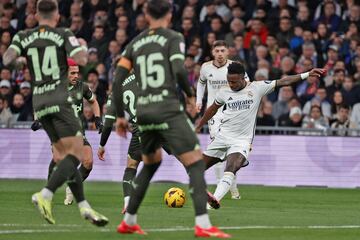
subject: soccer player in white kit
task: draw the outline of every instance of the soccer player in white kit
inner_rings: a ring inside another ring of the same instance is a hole
[[[218,109],[222,110],[223,116],[219,129],[212,142],[208,145],[207,150],[203,153],[206,164],[208,168],[217,163],[226,160],[226,165],[224,174],[215,191],[213,200],[209,200],[210,206],[216,209],[220,207],[219,202],[229,190],[234,180],[236,173],[247,159],[254,136],[256,123],[256,117],[262,97],[272,92],[275,87],[280,87],[290,85],[306,78],[310,76],[319,77],[325,73],[325,69],[320,69],[316,68],[308,72],[296,75],[286,76],[278,80],[274,80],[247,82],[245,79],[245,70],[243,65],[238,62],[231,62],[228,67],[227,79],[229,87],[222,88],[218,93],[213,103],[206,111],[203,117],[196,128],[198,132],[203,125],[217,113]]]
[[[198,81],[197,88],[196,101],[197,111],[200,112],[202,108],[202,104],[206,86],[208,91],[207,98],[207,107],[211,106],[219,89],[225,86],[229,86],[226,78],[228,65],[233,61],[228,60],[228,46],[224,40],[218,40],[213,43],[212,48],[212,53],[214,60],[203,63],[200,70],[200,76]],[[208,122],[209,131],[211,140],[215,135],[219,128],[220,122],[222,118],[222,112],[218,111]],[[224,171],[224,165],[220,162],[214,166],[215,174],[218,181],[219,182],[223,175]],[[233,199],[240,199],[240,194],[237,187],[236,180],[234,180],[230,190]]]

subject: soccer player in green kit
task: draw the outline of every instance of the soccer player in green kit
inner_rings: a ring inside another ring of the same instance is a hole
[[[160,165],[162,159],[161,152],[161,141],[165,142],[172,152],[187,169],[190,177],[190,192],[193,199],[195,211],[195,237],[210,237],[227,238],[231,236],[211,225],[206,208],[207,195],[206,190],[206,183],[204,177],[205,166],[197,137],[178,100],[176,83],[182,88],[188,97],[187,101],[195,106],[194,94],[188,84],[186,71],[183,67],[185,47],[183,37],[180,33],[167,29],[172,17],[171,11],[172,7],[168,0],[149,0],[145,9],[145,16],[149,23],[149,29],[141,33],[128,44],[117,66],[115,81],[113,87],[113,94],[117,117],[117,130],[120,136],[126,135],[127,122],[124,116],[122,100],[122,83],[133,67],[140,88],[137,101],[137,120],[141,139],[144,167],[133,182],[134,189],[130,199],[124,219],[118,227],[118,233],[129,233],[146,234],[137,223],[137,212],[152,177]]]
[[[52,209],[51,205],[53,196],[56,190],[63,184],[67,182],[78,204],[81,216],[97,226],[103,226],[108,223],[108,219],[104,216],[94,211],[85,199],[84,195],[81,175],[77,168],[79,162],[83,157],[83,139],[79,120],[76,116],[76,110],[68,91],[68,75],[67,56],[71,57],[80,65],[85,65],[87,62],[87,56],[86,51],[69,29],[61,28],[56,27],[60,18],[57,1],[51,0],[41,0],[37,2],[37,10],[36,17],[40,25],[32,29],[18,32],[13,38],[10,46],[4,54],[3,59],[4,66],[16,63],[16,59],[20,56],[25,56],[27,61],[32,80],[33,105],[36,117],[40,122],[47,133],[51,141],[54,148],[59,152],[61,160],[45,186],[41,191],[33,194],[32,201],[38,209],[40,213],[50,224],[54,224],[55,220],[52,214]]]

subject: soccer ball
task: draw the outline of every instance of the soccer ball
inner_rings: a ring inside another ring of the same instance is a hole
[[[173,208],[180,208],[184,205],[186,200],[185,193],[182,189],[175,187],[171,187],[164,195],[164,201],[167,206]]]

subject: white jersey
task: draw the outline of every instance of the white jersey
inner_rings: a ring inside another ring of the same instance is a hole
[[[229,65],[229,64],[233,62],[231,60],[227,60],[226,64],[220,67],[215,66],[212,61],[205,62],[201,67],[200,72],[199,83],[202,84],[207,85],[208,92],[207,99],[207,108],[214,103],[215,98],[217,93],[222,87],[227,86],[228,86],[227,77],[227,69]],[[197,103],[201,103],[202,102],[203,94],[198,94],[197,97]],[[245,73],[245,78],[248,82],[249,79],[247,73]]]
[[[268,94],[274,90],[276,81],[255,81],[253,82],[249,82],[246,87],[239,91],[233,91],[228,87],[221,89],[216,96],[215,103],[219,105],[224,105],[222,108],[223,117],[220,126],[220,128],[215,138],[219,135],[223,139],[228,143],[239,141],[247,141],[251,143],[254,135],[255,129],[257,112],[263,96]]]

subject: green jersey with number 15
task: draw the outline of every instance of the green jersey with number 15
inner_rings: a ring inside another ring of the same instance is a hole
[[[63,28],[54,28],[47,26],[39,26],[32,29],[19,32],[14,36],[10,47],[17,51],[18,54],[26,57],[27,63],[32,79],[33,104],[37,117],[40,118],[48,114],[59,112],[59,106],[72,104],[72,100],[69,96],[68,89],[68,75],[67,56],[71,57],[82,49],[77,39],[69,29]]]
[[[134,70],[139,87],[139,91],[137,103],[137,116],[138,118],[149,113],[155,114],[161,112],[180,112],[180,104],[176,84],[177,86],[176,78],[171,68],[171,61],[178,59],[184,59],[185,46],[183,36],[179,33],[169,29],[161,28],[146,30],[133,39],[127,46],[122,55],[132,62],[132,66]]]

